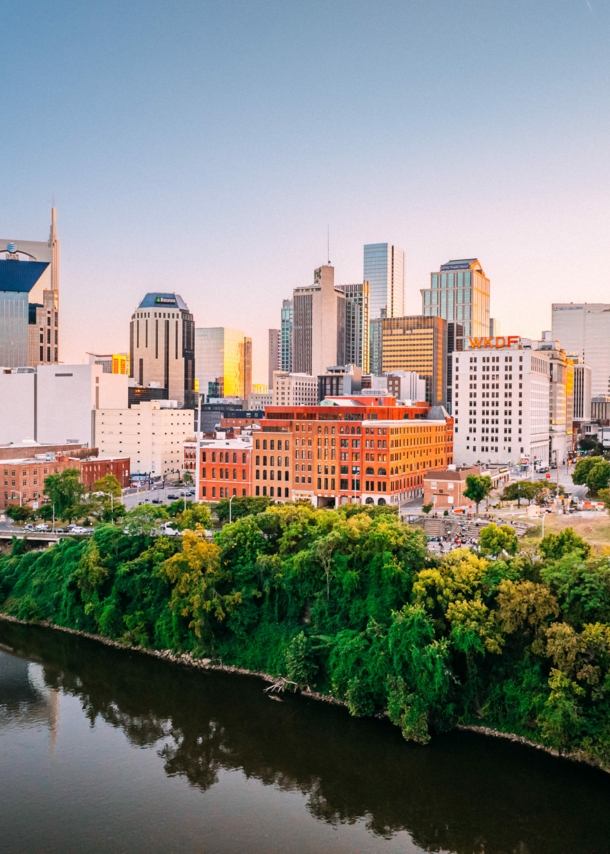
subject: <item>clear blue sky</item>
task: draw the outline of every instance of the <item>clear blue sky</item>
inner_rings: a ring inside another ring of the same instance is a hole
[[[609,300],[610,3],[599,0],[340,0],[296,2],[174,0],[47,2],[24,1],[3,6],[0,40],[1,129],[0,138],[0,234],[33,239],[47,237],[51,195],[55,193],[62,247],[62,358],[80,362],[86,350],[127,350],[129,316],[146,290],[177,290],[189,304],[198,324],[242,327],[255,341],[255,380],[266,381],[266,329],[278,325],[281,300],[297,285],[311,283],[313,269],[326,260],[326,228],[330,223],[332,260],[339,283],[362,278],[362,243],[389,240],[407,252],[407,311],[420,312],[419,288],[427,286],[429,272],[451,257],[478,256],[492,283],[492,315],[500,317],[505,333],[536,335],[549,325],[552,300]]]

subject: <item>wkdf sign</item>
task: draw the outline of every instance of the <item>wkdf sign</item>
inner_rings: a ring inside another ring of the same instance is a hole
[[[472,337],[469,338],[469,349],[500,349],[509,348],[520,342],[520,336],[509,336]]]

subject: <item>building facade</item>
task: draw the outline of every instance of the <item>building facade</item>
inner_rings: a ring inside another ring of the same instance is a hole
[[[530,463],[536,468],[549,465],[551,392],[550,354],[533,348],[531,341],[514,336],[488,340],[487,347],[481,344],[453,354],[455,382],[454,416],[455,420],[455,461],[460,465],[519,462]]]
[[[572,452],[573,440],[574,405],[574,366],[572,360],[567,357],[565,351],[559,345],[557,341],[552,340],[550,332],[543,332],[543,339],[537,345],[537,349],[547,355],[549,360],[550,381],[549,398],[549,459],[552,464],[565,464]]]
[[[0,240],[0,268],[0,366],[12,368],[48,364],[57,364],[59,360],[59,243],[56,230],[56,212],[54,207],[52,211],[50,234],[48,241],[32,241]]]
[[[466,347],[466,340],[470,337],[488,337],[490,333],[490,282],[477,259],[450,260],[441,266],[440,271],[431,273],[431,288],[421,290],[422,300],[422,311],[425,316],[441,317],[449,322],[455,322],[461,326],[461,337],[456,334],[455,349],[460,350]]]
[[[251,496],[251,480],[252,436],[240,436],[233,439],[226,438],[202,439],[198,442],[200,462],[196,483],[196,491],[200,501],[215,501],[225,498]]]
[[[334,268],[328,264],[314,271],[314,282],[312,286],[296,288],[293,294],[293,369],[295,373],[304,373],[316,376],[324,372],[329,365],[345,364],[346,322],[346,303],[345,294],[334,283]]]
[[[293,369],[293,301],[291,300],[283,300],[281,314],[281,341],[280,370],[291,373]],[[271,383],[270,388],[274,385]]]
[[[431,408],[425,403],[409,406],[397,405],[395,399],[385,396],[328,398],[321,405],[312,407],[270,407],[261,423],[261,432],[254,437],[253,462],[253,495],[269,495],[276,500],[308,501],[316,506],[334,506],[347,503],[388,504],[398,505],[422,494],[424,472],[445,467],[453,461],[453,422],[442,408]]]
[[[369,317],[370,286],[366,280],[360,283],[340,285],[339,289],[345,294],[346,312],[345,355],[345,364],[359,366],[363,372],[368,373],[370,360],[369,349],[370,322]]]
[[[288,373],[283,371],[274,373],[273,400],[273,405],[315,405],[318,401],[318,378],[304,373]]]
[[[281,370],[281,329],[269,329],[268,354],[268,389],[273,389],[273,373],[277,370]]]
[[[591,370],[589,366],[583,363],[580,357],[573,357],[574,387],[573,422],[589,422],[593,417],[592,413],[593,401],[591,391]]]
[[[410,371],[391,371],[386,376],[388,394],[400,401],[420,402],[426,400],[426,382],[416,372]]]
[[[215,327],[211,328],[196,328],[195,333],[195,349],[196,371],[200,394],[204,395],[205,399],[237,397],[246,398],[252,391],[252,342],[243,331],[224,327]]]
[[[180,406],[195,407],[195,342],[193,317],[183,299],[176,293],[155,293],[146,295],[132,316],[130,324],[130,375],[142,387],[158,384],[162,388],[167,390],[168,399],[177,401]]]
[[[552,336],[568,354],[578,357],[591,368],[591,395],[596,396],[610,394],[610,304],[578,303],[553,303],[552,308]]]
[[[153,479],[163,478],[178,479],[182,471],[184,455],[183,450],[184,442],[193,436],[193,411],[176,407],[175,401],[151,401],[120,409],[104,408],[95,411],[95,430],[101,457],[130,458],[132,473],[149,476]]]
[[[97,354],[89,353],[89,363],[102,365],[104,373],[123,374],[129,376],[131,372],[130,369],[130,357],[129,353],[102,354]]]
[[[387,243],[378,243],[364,245],[364,272],[363,279],[369,282],[370,296],[370,320],[382,317],[382,311],[388,318],[404,316],[405,264],[404,251],[398,247]]]
[[[426,401],[431,405],[445,405],[447,382],[447,349],[448,343],[447,321],[439,317],[429,316],[408,316],[382,320],[382,373],[400,370],[416,372],[426,383]]]

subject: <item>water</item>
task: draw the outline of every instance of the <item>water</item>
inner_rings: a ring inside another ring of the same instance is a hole
[[[277,703],[263,693],[264,684],[254,678],[198,672],[46,629],[0,624],[0,852],[80,852],[251,854],[282,852],[454,852],[460,854],[603,854],[610,852],[610,775],[513,744],[468,733],[451,733],[423,747],[406,744],[396,729],[386,722],[352,719],[344,709],[289,695]]]

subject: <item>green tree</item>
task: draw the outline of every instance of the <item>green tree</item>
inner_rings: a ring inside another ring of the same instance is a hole
[[[6,507],[5,512],[6,515],[15,522],[25,522],[32,516],[33,512],[32,508],[27,505],[10,504]]]
[[[422,507],[422,512],[426,515],[430,513],[433,508],[433,503],[427,503],[429,504],[424,504]]]
[[[586,479],[586,484],[593,494],[597,494],[599,490],[608,488],[610,480],[610,462],[601,458],[597,458],[594,464],[589,470]]]
[[[607,509],[610,509],[610,488],[603,488],[598,491],[598,498],[602,500]]]
[[[125,530],[129,535],[140,535],[148,537],[160,534],[163,523],[169,520],[169,515],[165,507],[153,506],[149,504],[142,504],[131,509],[124,518]]]
[[[92,492],[100,492],[114,497],[112,498],[120,498],[122,495],[122,488],[118,479],[113,474],[107,474],[94,482]]]
[[[80,473],[78,469],[69,468],[58,474],[49,475],[44,482],[44,494],[48,497],[50,504],[55,508],[55,517],[70,521],[83,515],[81,505],[85,489],[80,480]]]
[[[575,533],[574,528],[566,528],[559,534],[548,534],[541,542],[539,548],[544,557],[550,560],[557,560],[570,553],[575,552],[586,558],[591,554],[591,546]]]
[[[523,499],[530,502],[538,497],[542,494],[543,489],[546,489],[546,484],[543,482],[533,482],[526,480],[519,480],[509,484],[504,489],[502,495],[502,500],[510,501],[517,500],[518,507],[520,507],[520,501]]]
[[[193,481],[193,477],[190,471],[186,470],[183,474],[183,482],[186,484],[191,484]]]
[[[484,500],[489,495],[493,488],[492,478],[487,475],[468,475],[466,479],[466,487],[463,492],[464,496],[475,502],[476,512],[478,513],[480,502]]]
[[[214,511],[218,519],[221,523],[229,521],[229,514],[233,521],[246,516],[263,512],[274,503],[272,498],[264,496],[234,497],[231,503],[231,513],[229,513],[229,507],[230,499],[223,499],[213,506]]]
[[[503,551],[510,555],[516,554],[518,547],[518,539],[516,534],[510,526],[504,525],[499,527],[492,522],[481,531],[479,543],[480,551],[482,555],[499,556]]]
[[[587,484],[587,478],[592,467],[596,465],[599,461],[599,457],[586,457],[577,461],[572,474],[573,483],[577,485],[583,485]]]
[[[211,528],[211,514],[208,506],[203,503],[192,504],[192,505],[175,516],[175,524],[179,531],[187,529],[194,530],[198,524],[205,529]]]

